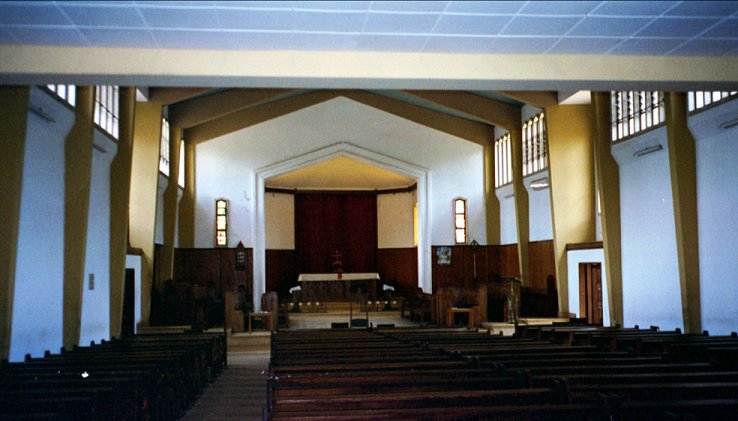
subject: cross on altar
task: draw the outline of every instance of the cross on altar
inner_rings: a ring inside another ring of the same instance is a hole
[[[333,253],[334,260],[332,265],[333,267],[334,272],[341,272],[343,271],[342,267],[342,263],[340,259],[342,255],[336,250],[334,254]]]

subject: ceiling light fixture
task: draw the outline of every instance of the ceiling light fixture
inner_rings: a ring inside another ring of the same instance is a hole
[[[733,127],[738,126],[738,118],[734,118],[723,122],[719,125],[719,128],[724,129],[728,129]]]
[[[531,189],[538,191],[546,189],[549,187],[548,179],[546,178],[539,178],[541,179],[533,180],[531,183]]]
[[[640,157],[663,149],[663,145],[658,144],[657,145],[651,146],[635,152],[633,155],[635,157]]]

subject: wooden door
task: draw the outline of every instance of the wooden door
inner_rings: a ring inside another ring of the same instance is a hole
[[[588,324],[602,325],[603,314],[602,305],[602,292],[601,269],[601,263],[579,263],[579,270],[580,312],[580,317],[586,318]]]

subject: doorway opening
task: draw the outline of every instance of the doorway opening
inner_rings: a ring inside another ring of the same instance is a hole
[[[580,317],[585,318],[588,324],[597,325],[603,325],[602,281],[601,272],[601,263],[595,262],[593,263],[579,263],[579,270]]]

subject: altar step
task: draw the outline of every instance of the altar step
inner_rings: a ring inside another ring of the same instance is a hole
[[[229,333],[227,340],[228,353],[237,352],[254,352],[269,351],[270,347],[271,333],[263,330],[254,330],[250,335],[248,332],[238,333]]]
[[[348,314],[352,309],[354,313],[364,311],[358,302],[351,303],[347,301],[319,301],[317,302],[303,302],[297,307],[301,310],[297,313],[305,314],[318,313],[333,313]],[[369,312],[381,312],[386,310],[385,301],[373,301],[369,308]],[[397,300],[395,300],[393,305],[391,300],[386,303],[395,310],[389,310],[391,311],[399,311],[401,302]],[[293,313],[297,312],[293,309]]]

